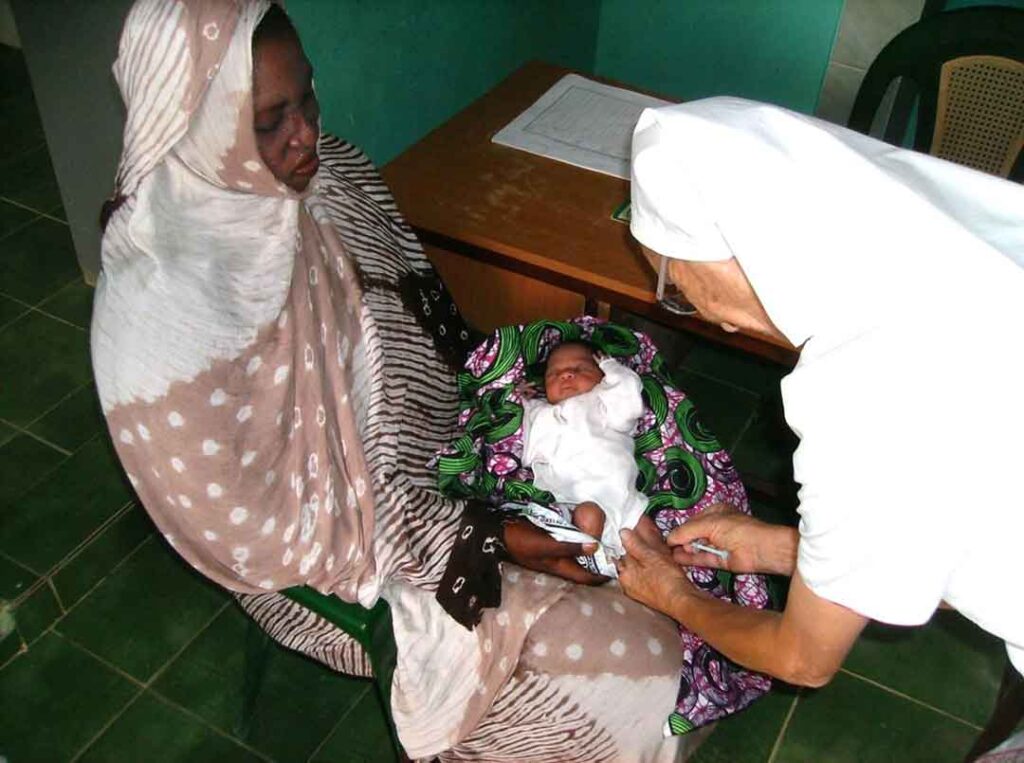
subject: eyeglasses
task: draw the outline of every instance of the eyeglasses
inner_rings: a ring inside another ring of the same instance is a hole
[[[693,315],[697,313],[696,308],[688,302],[683,294],[675,284],[668,279],[668,271],[669,257],[660,256],[656,294],[657,301],[667,311],[677,315]]]

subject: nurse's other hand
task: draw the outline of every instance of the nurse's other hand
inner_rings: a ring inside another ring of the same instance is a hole
[[[639,531],[622,530],[621,537],[627,555],[616,561],[620,585],[627,595],[651,608],[662,612],[672,617],[680,602],[687,597],[702,595],[687,579],[684,571],[674,560],[670,549],[658,535]]]
[[[727,569],[734,572],[754,572],[790,575],[794,572],[798,535],[794,528],[766,523],[740,512],[729,504],[718,503],[671,531],[667,539],[674,559],[679,565]],[[691,545],[693,541],[698,541],[729,553],[727,559],[696,549]]]
[[[591,573],[578,564],[575,557],[592,555],[597,549],[597,544],[566,543],[558,541],[525,519],[518,519],[504,524],[504,543],[507,551],[515,562],[525,568],[558,576],[576,583],[588,585],[598,585],[606,582],[608,578]]]

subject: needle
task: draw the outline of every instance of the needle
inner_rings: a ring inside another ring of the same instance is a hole
[[[690,545],[693,549],[715,555],[724,561],[728,559],[729,555],[728,551],[717,548],[698,541],[691,541]]]

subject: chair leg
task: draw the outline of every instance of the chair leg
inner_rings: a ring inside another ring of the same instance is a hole
[[[965,758],[965,763],[969,763],[1007,739],[1024,716],[1024,676],[1017,672],[1008,659],[993,712],[991,717]]]
[[[242,701],[239,716],[236,722],[234,731],[241,739],[246,739],[250,731],[257,701],[262,689],[267,666],[271,653],[271,640],[268,634],[254,621],[250,619],[246,633]]]

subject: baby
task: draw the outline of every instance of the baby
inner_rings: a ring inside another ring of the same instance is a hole
[[[644,410],[641,393],[642,385],[636,373],[610,358],[597,355],[587,343],[566,342],[554,348],[548,357],[545,372],[545,399],[526,399],[525,408],[523,464],[533,469],[535,486],[552,493],[558,503],[576,508],[560,507],[569,512],[576,527],[602,542],[594,564],[602,574],[615,576],[612,560],[623,554],[618,531],[634,527],[644,514],[648,499],[635,488],[638,473],[634,453],[633,431]]]

